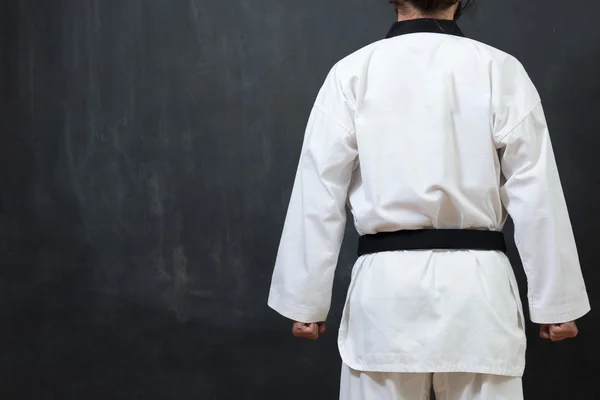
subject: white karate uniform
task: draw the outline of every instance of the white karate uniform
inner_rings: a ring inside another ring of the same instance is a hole
[[[436,374],[414,373],[396,373],[374,372],[367,373],[353,370],[344,364],[342,371],[340,394],[340,400],[422,400],[429,399],[432,385],[435,392],[436,400],[523,400],[523,390],[520,378],[493,375],[462,373],[446,373]]]
[[[373,43],[340,61],[329,74],[317,98],[310,117],[276,263],[268,304],[285,317],[307,323],[326,320],[330,306],[333,281],[346,220],[346,204],[350,209],[359,235],[429,228],[502,230],[507,210],[515,223],[515,238],[528,280],[530,314],[534,323],[560,323],[578,319],[591,310],[539,95],[521,64],[513,56],[455,33],[440,34],[452,29],[460,32],[453,21],[419,20],[399,23],[391,38]],[[522,309],[515,277],[507,257],[499,251],[389,251],[360,257],[355,264],[339,335],[339,348],[345,366],[356,371],[398,373],[470,373],[521,377],[524,371],[526,342]]]

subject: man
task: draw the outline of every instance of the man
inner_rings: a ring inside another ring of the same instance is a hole
[[[343,236],[348,204],[361,241],[339,333],[339,347],[343,362],[341,399],[426,399],[432,384],[440,399],[519,399],[523,397],[521,379],[525,365],[525,325],[515,277],[506,255],[502,228],[508,211],[515,223],[515,238],[528,279],[530,319],[541,325],[541,337],[557,341],[577,336],[576,320],[591,310],[539,95],[521,64],[510,55],[465,37],[454,20],[467,5],[455,0],[397,0],[398,19],[385,40],[377,41],[342,60],[332,69],[315,102],[308,126],[270,290],[269,306],[293,321],[294,336],[315,339],[326,330],[324,322],[329,311],[334,273]]]

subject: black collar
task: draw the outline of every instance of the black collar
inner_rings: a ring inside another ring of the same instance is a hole
[[[463,37],[465,36],[460,29],[455,21],[439,19],[414,19],[410,20],[395,22],[385,38],[390,38],[402,35],[421,32],[447,34]]]

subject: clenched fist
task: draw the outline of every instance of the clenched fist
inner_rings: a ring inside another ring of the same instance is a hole
[[[311,340],[317,340],[320,335],[324,335],[327,331],[326,327],[325,322],[315,323],[309,323],[293,322],[293,332],[294,336]]]
[[[541,338],[551,340],[552,342],[556,342],[561,341],[566,339],[575,338],[578,334],[578,330],[577,326],[575,322],[569,322],[561,324],[541,325],[540,330],[540,334]]]

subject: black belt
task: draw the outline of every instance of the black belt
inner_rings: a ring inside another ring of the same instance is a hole
[[[380,233],[372,235],[364,235],[359,238],[358,253],[359,256],[381,252],[412,250],[474,250],[497,251],[507,252],[503,233],[498,231],[478,230],[444,229],[426,229],[424,230],[405,230],[393,232]]]

